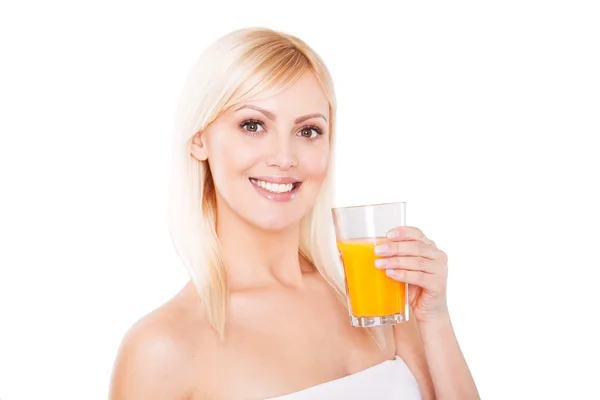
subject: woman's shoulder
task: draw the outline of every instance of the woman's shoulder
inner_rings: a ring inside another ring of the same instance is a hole
[[[114,365],[111,381],[110,400],[129,399],[143,399],[147,400],[169,398],[176,396],[185,397],[190,387],[190,383],[194,381],[199,362],[197,356],[197,344],[202,341],[203,336],[208,340],[208,326],[203,320],[199,303],[194,302],[184,287],[176,296],[141,318],[128,329],[121,342]]]

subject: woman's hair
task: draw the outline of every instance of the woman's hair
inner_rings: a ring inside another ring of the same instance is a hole
[[[207,318],[220,337],[224,337],[229,308],[227,281],[216,231],[216,193],[208,162],[198,160],[190,155],[190,144],[195,134],[203,130],[230,107],[251,98],[265,98],[273,96],[289,87],[306,72],[312,72],[319,82],[329,102],[330,114],[330,158],[333,154],[334,127],[336,112],[336,103],[332,79],[323,61],[307,44],[293,36],[265,28],[247,28],[234,31],[222,37],[206,49],[191,70],[184,87],[176,117],[173,147],[170,195],[170,233],[175,249],[186,267],[197,290]],[[313,208],[301,221],[299,251],[335,290],[343,304],[345,290],[338,253],[335,247],[332,217],[330,213],[331,204],[332,160],[326,178]]]

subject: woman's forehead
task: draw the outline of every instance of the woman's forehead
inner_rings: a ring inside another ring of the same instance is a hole
[[[264,110],[273,115],[273,117],[290,118],[294,119],[298,117],[313,114],[320,114],[324,116],[326,120],[329,120],[329,101],[319,82],[312,73],[305,73],[293,84],[284,90],[270,97],[265,98],[257,96],[235,105],[230,108],[231,113],[249,109],[259,109]]]

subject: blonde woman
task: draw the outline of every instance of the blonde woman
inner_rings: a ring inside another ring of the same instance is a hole
[[[124,337],[114,367],[109,398],[116,400],[218,399],[477,399],[477,390],[456,339],[446,304],[446,256],[417,227],[403,227],[393,230],[397,235],[385,253],[389,278],[409,282],[412,313],[409,323],[375,329],[351,327],[345,303],[343,280],[332,228],[330,193],[336,105],[332,80],[321,58],[299,38],[264,28],[247,28],[227,34],[207,49],[193,68],[184,89],[176,121],[171,192],[171,235],[175,248],[190,273],[190,282],[172,299],[137,322]]]

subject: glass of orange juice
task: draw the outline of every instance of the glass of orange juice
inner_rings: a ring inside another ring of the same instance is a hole
[[[341,256],[344,268],[347,298],[351,325],[358,327],[370,327],[391,325],[408,321],[409,316],[408,303],[408,285],[391,279],[386,275],[384,270],[375,267],[374,262],[379,257],[375,255],[374,250],[375,245],[388,241],[386,237],[387,232],[396,227],[405,225],[406,202],[391,203],[334,208],[332,210],[336,234],[337,246]]]

